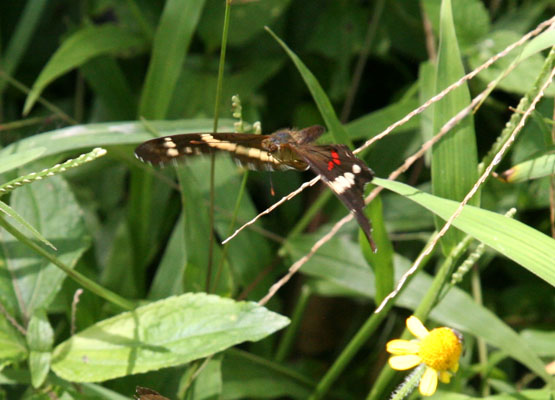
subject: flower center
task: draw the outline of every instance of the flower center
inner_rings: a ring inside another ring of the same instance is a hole
[[[462,352],[462,343],[458,335],[452,329],[445,327],[432,329],[427,336],[420,342],[419,356],[421,357],[423,363],[437,371],[443,371],[455,368]]]

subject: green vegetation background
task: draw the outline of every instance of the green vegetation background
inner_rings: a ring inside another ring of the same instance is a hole
[[[130,399],[137,385],[149,387],[172,399],[245,398],[387,398],[403,377],[388,370],[385,342],[400,335],[406,317],[415,311],[430,326],[450,326],[465,333],[465,349],[459,374],[435,396],[442,399],[509,398],[516,390],[526,399],[546,399],[553,391],[545,365],[555,357],[555,254],[549,197],[553,190],[553,85],[495,172],[517,167],[505,182],[490,177],[456,223],[403,293],[379,315],[372,312],[463,198],[506,137],[505,126],[522,98],[533,96],[553,66],[553,35],[545,34],[529,48],[520,66],[502,81],[471,118],[467,118],[398,180],[406,185],[376,179],[386,189],[367,209],[375,228],[379,254],[370,254],[352,221],[320,249],[265,307],[256,305],[272,284],[348,211],[321,185],[307,190],[241,233],[226,249],[217,242],[210,253],[210,160],[192,160],[180,168],[153,169],[134,160],[133,147],[154,136],[213,130],[225,2],[213,0],[122,1],[100,0],[86,2],[33,0],[0,3],[0,167],[1,185],[0,284],[0,395],[5,398]],[[230,97],[239,94],[245,126],[260,120],[264,134],[283,128],[325,124],[329,131],[320,141],[361,145],[447,86],[553,15],[554,1],[421,0],[417,1],[253,0],[232,3],[219,108],[219,131],[234,131]],[[384,179],[506,68],[519,53],[519,49],[358,155]],[[214,231],[218,240],[306,181],[311,173],[249,173],[243,197],[243,173],[226,156],[216,159]],[[480,243],[487,249],[457,286],[448,286],[451,274]],[[107,154],[93,161],[83,158],[45,172],[43,180],[31,175],[98,147],[106,148]],[[513,206],[517,209],[514,220],[502,216]],[[85,289],[76,302],[77,288]]]

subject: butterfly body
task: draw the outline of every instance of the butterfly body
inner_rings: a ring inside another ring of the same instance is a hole
[[[175,135],[152,139],[139,145],[135,151],[136,157],[144,162],[162,166],[191,155],[208,154],[219,152],[227,152],[242,166],[255,170],[314,170],[355,216],[359,224],[365,233],[372,248],[375,252],[375,245],[371,237],[371,225],[363,211],[364,205],[363,192],[365,184],[371,181],[374,175],[372,170],[352,153],[349,148],[343,145],[317,145],[312,143],[325,131],[322,126],[313,126],[300,130],[281,130],[269,135],[261,135],[222,133],[199,133]]]

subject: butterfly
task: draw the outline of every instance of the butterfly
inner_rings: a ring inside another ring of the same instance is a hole
[[[141,144],[135,149],[135,154],[138,159],[149,164],[162,166],[188,156],[221,152],[227,152],[242,166],[255,170],[279,171],[292,169],[302,171],[309,169],[316,173],[354,215],[367,238],[372,250],[376,252],[376,246],[371,235],[371,224],[364,212],[364,186],[373,180],[374,173],[364,162],[356,157],[347,146],[339,144],[319,145],[313,143],[325,130],[323,126],[315,125],[300,130],[284,129],[268,135],[261,135],[226,133],[202,133],[180,134],[152,139]]]
[[[151,389],[139,386],[137,386],[136,389],[135,399],[138,400],[169,400],[168,398],[161,395],[157,392]]]

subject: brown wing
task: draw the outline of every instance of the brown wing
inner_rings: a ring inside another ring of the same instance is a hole
[[[299,131],[291,131],[290,133],[293,137],[298,145],[303,145],[308,144],[314,142],[317,138],[321,136],[326,129],[322,126],[318,125],[314,125],[303,129]]]
[[[143,387],[137,386],[136,389],[136,395],[134,396],[136,400],[169,400],[168,398],[161,395],[157,392],[151,389]]]
[[[268,135],[235,134],[230,133],[194,133],[168,136],[152,139],[143,143],[136,148],[135,153],[136,157],[142,161],[157,166],[163,166],[171,162],[179,161],[189,156],[222,152],[227,152],[241,165],[250,169],[259,170],[283,170],[293,168],[282,162],[272,154],[264,149],[262,142]]]
[[[372,228],[369,220],[365,215],[363,210],[365,206],[364,199],[364,186],[372,180],[374,176],[373,172],[363,161],[359,159],[344,145],[329,145],[327,146],[305,146],[293,147],[298,155],[308,163],[310,168],[323,180],[343,203],[354,215],[365,234],[373,251],[376,251],[376,247],[371,235]]]

